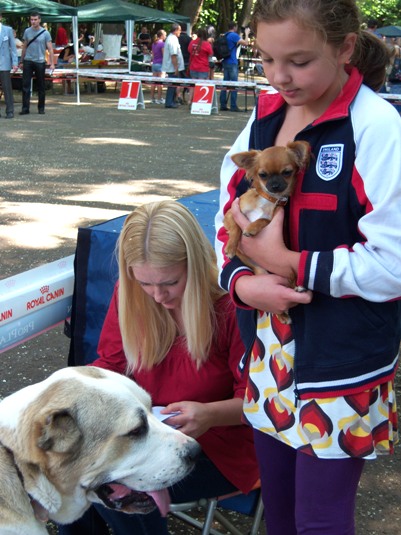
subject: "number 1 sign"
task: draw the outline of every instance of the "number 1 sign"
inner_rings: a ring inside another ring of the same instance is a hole
[[[194,87],[194,91],[191,109],[191,114],[209,115],[213,112],[214,113],[218,112],[215,88],[214,84],[196,84]]]
[[[145,107],[142,89],[140,81],[132,81],[128,80],[122,82],[119,101],[118,105],[118,109],[126,109],[135,110],[139,107],[145,108]]]

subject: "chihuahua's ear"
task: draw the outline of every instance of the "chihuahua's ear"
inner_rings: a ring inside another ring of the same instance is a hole
[[[287,149],[291,151],[295,159],[296,165],[301,169],[306,168],[309,164],[311,152],[311,147],[309,143],[305,141],[296,141],[287,143]]]
[[[234,154],[231,157],[232,161],[240,168],[247,170],[247,171],[253,168],[259,155],[261,151],[251,150],[252,151],[247,151]]]

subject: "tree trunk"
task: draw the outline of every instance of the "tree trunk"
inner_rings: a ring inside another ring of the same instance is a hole
[[[241,27],[245,27],[249,26],[251,11],[252,13],[253,1],[254,0],[244,0],[242,8],[238,18],[238,26]]]
[[[233,13],[232,4],[230,0],[221,0],[218,12],[219,12],[218,21],[218,32],[227,32],[229,22],[233,20]]]
[[[177,8],[177,12],[181,15],[188,16],[190,20],[191,27],[197,23],[203,4],[203,0],[181,0]]]

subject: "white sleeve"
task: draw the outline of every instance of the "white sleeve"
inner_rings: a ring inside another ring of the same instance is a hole
[[[352,112],[355,140],[356,154],[353,178],[353,185],[367,207],[366,213],[358,221],[358,231],[365,239],[351,247],[339,247],[333,251],[308,253],[306,279],[307,288],[328,292],[334,297],[358,296],[373,302],[381,302],[401,298],[401,120],[395,109],[380,98],[374,108],[366,105],[366,87],[364,100],[357,102]]]
[[[216,235],[215,246],[219,270],[221,271],[224,265],[228,262],[228,258],[224,254],[224,249],[227,238],[227,233],[224,227],[223,222],[225,212],[230,208],[231,204],[236,197],[236,188],[238,184],[238,169],[229,156],[238,152],[249,150],[250,135],[252,125],[255,119],[255,110],[254,110],[247,124],[228,152],[224,157],[220,173],[220,196],[219,209],[216,215],[215,220]]]

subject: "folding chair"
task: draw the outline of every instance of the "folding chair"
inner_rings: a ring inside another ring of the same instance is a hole
[[[246,495],[239,491],[229,495],[183,503],[170,505],[170,513],[184,522],[200,530],[202,535],[225,535],[212,527],[214,520],[218,522],[232,535],[259,535],[263,515],[263,504],[261,496],[260,484],[259,482],[255,489]],[[238,529],[221,511],[221,509],[235,511],[253,518],[251,529],[246,534]],[[205,515],[203,523],[187,513],[194,509],[203,509]]]

